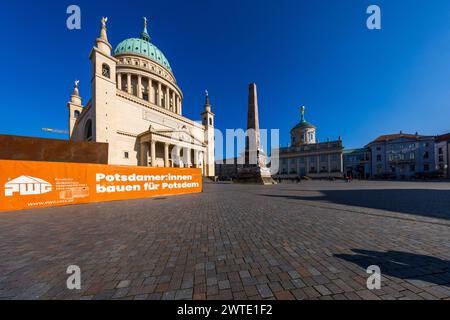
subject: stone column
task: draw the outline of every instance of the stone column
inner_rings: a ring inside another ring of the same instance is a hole
[[[169,145],[170,144],[166,143],[164,145],[164,165],[165,167],[169,167]]]
[[[181,99],[182,98],[178,97],[178,114],[180,114],[181,116],[182,112],[182,104]]]
[[[138,75],[137,93],[137,94],[140,99],[142,99],[143,95],[142,94],[142,76],[140,75]]]
[[[148,91],[149,98],[149,102],[154,103],[155,103],[155,102],[154,98],[155,100],[153,89],[153,84],[152,79],[148,78],[148,87],[149,93]]]
[[[153,140],[151,142],[151,166],[154,167],[156,166],[156,142],[157,141]]]
[[[147,95],[147,99],[146,101],[150,102],[150,90],[149,86],[150,80],[149,78],[145,77],[146,81],[147,87],[142,86],[143,92],[144,94],[144,91]]]
[[[172,104],[172,111],[176,113],[176,96],[174,91],[172,91],[172,98],[171,96]]]
[[[185,148],[183,152],[185,152],[186,153],[184,157],[186,162],[184,166],[184,167],[189,168],[191,165],[191,149],[187,148]]]
[[[117,76],[117,88],[120,90],[122,90],[122,77],[121,73],[118,73]]]
[[[158,87],[157,91],[158,89],[157,96],[157,101],[156,105],[161,106],[162,99],[161,84],[162,83],[158,82]]]
[[[194,151],[193,167],[196,168],[198,168],[198,151],[197,149],[193,149]]]
[[[140,162],[141,166],[148,166],[148,160],[147,143],[145,142],[141,142],[140,145]]]
[[[175,109],[174,107],[174,112],[178,114],[178,97],[175,93],[174,103]]]
[[[131,77],[131,74],[128,73],[127,76],[127,92],[130,94],[132,94]]]
[[[165,108],[168,110],[169,109],[170,101],[169,102],[170,98],[170,91],[169,87],[166,86],[165,101]]]

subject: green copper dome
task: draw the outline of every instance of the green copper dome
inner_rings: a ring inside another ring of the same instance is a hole
[[[114,51],[114,55],[116,55],[128,53],[141,55],[147,57],[168,69],[172,73],[173,73],[169,62],[165,56],[155,45],[150,42],[150,37],[147,32],[146,23],[145,21],[144,31],[141,34],[141,38],[130,38],[123,41],[119,43]]]
[[[303,120],[297,124],[292,130],[298,129],[301,128],[317,128],[314,125],[304,120]]]

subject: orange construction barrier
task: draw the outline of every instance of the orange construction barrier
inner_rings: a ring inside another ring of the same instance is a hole
[[[202,191],[202,182],[201,169],[187,168],[157,168],[128,166],[70,163],[0,160],[0,211],[8,211],[74,204],[131,199],[180,194],[197,193]]]

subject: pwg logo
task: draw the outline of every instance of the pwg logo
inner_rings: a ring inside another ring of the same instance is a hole
[[[5,197],[12,197],[15,193],[19,193],[19,195],[33,195],[44,194],[52,191],[52,185],[46,181],[41,179],[29,176],[21,176],[17,178],[12,180],[11,180],[5,184]]]

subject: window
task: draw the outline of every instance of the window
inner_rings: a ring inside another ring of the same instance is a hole
[[[377,154],[377,161],[380,162],[382,161],[380,153],[378,156]]]
[[[439,155],[442,155],[443,154],[443,150],[444,149],[440,148],[438,150]]]
[[[84,131],[85,135],[84,136],[85,140],[90,141],[92,140],[92,120],[90,119],[86,122],[85,126],[85,130]]]
[[[209,125],[213,126],[212,125],[213,123],[212,122],[212,118],[209,118]]]
[[[124,157],[125,159],[129,159],[129,152],[127,151],[124,152]]]
[[[424,153],[424,159],[429,159],[429,153],[430,152],[426,151]]]
[[[320,161],[323,162],[327,162],[327,155],[321,155],[320,157]]]
[[[427,172],[428,172],[430,168],[429,165],[430,164],[424,164],[424,171]]]
[[[74,112],[74,118],[77,119],[79,117],[80,113],[80,111],[76,110]]]
[[[409,167],[410,172],[415,172],[415,165],[410,165],[410,169]]]
[[[377,147],[376,149],[377,151],[381,151],[381,147]]]
[[[107,78],[110,78],[110,68],[107,64],[103,64],[102,67],[102,75]]]
[[[143,93],[142,97],[143,99],[144,100],[148,101],[149,99],[148,93]]]

